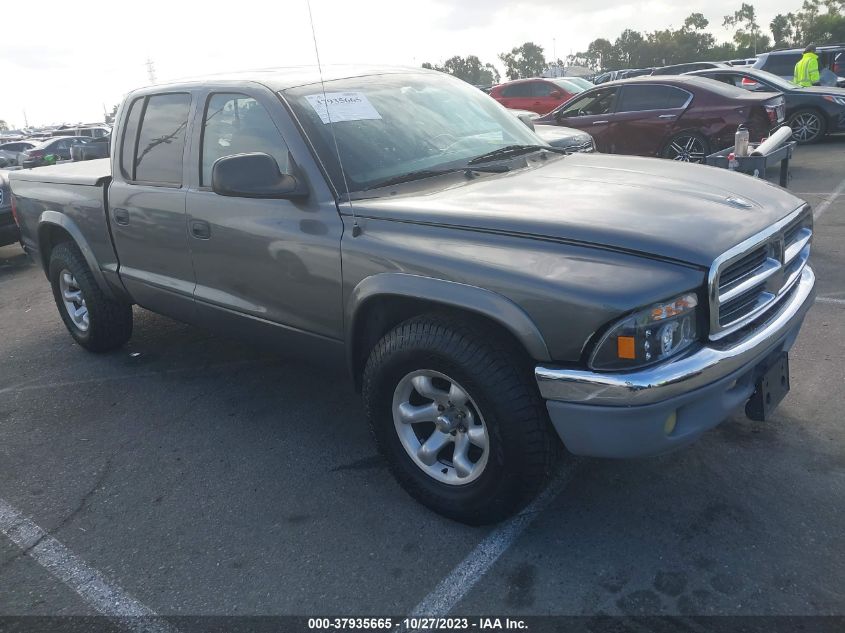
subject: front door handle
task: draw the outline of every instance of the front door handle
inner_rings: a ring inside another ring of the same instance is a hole
[[[658,116],[659,119],[671,119],[676,118],[677,115],[671,114],[663,114]]]
[[[607,120],[602,120],[600,121],[595,121],[591,124],[594,125],[606,124],[610,122]]]
[[[190,231],[192,236],[198,239],[203,239],[205,240],[210,239],[211,232],[209,223],[201,220],[190,220]]]
[[[113,217],[116,224],[123,226],[127,226],[130,222],[130,218],[128,210],[121,208],[114,208],[113,211]]]

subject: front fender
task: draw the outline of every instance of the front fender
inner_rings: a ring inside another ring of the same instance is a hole
[[[377,274],[364,278],[351,292],[345,308],[346,340],[349,353],[354,349],[353,338],[357,325],[356,321],[368,301],[379,296],[396,296],[423,300],[467,311],[471,311],[490,319],[508,330],[523,346],[532,358],[539,361],[551,359],[547,345],[540,331],[525,311],[511,300],[499,294],[476,286],[406,273],[390,272]],[[350,356],[350,367],[353,361]]]

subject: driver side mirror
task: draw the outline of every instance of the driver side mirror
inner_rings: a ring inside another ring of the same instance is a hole
[[[226,156],[215,161],[212,168],[212,190],[219,195],[233,197],[276,199],[290,199],[307,197],[308,189],[291,174],[282,174],[275,159],[268,154],[256,152]]]

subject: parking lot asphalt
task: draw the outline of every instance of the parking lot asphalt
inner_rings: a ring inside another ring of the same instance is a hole
[[[334,376],[136,308],[135,334],[125,349],[95,356],[76,346],[59,319],[46,278],[16,245],[0,248],[0,502],[19,513],[126,595],[161,615],[403,615],[427,604],[454,614],[569,614],[786,615],[845,614],[845,193],[845,137],[796,150],[790,186],[818,210],[813,255],[820,295],[790,356],[792,390],[771,421],[757,424],[737,414],[685,451],[658,458],[626,461],[566,459],[554,490],[515,523],[474,529],[443,519],[414,502],[394,483],[369,436],[360,404],[340,367]],[[84,591],[0,533],[0,615],[84,615],[98,612]]]

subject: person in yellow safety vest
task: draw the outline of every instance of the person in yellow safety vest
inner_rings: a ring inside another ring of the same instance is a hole
[[[818,61],[818,57],[815,44],[809,44],[804,50],[803,57],[795,64],[793,82],[803,87],[807,87],[815,85],[820,85],[820,77]]]

